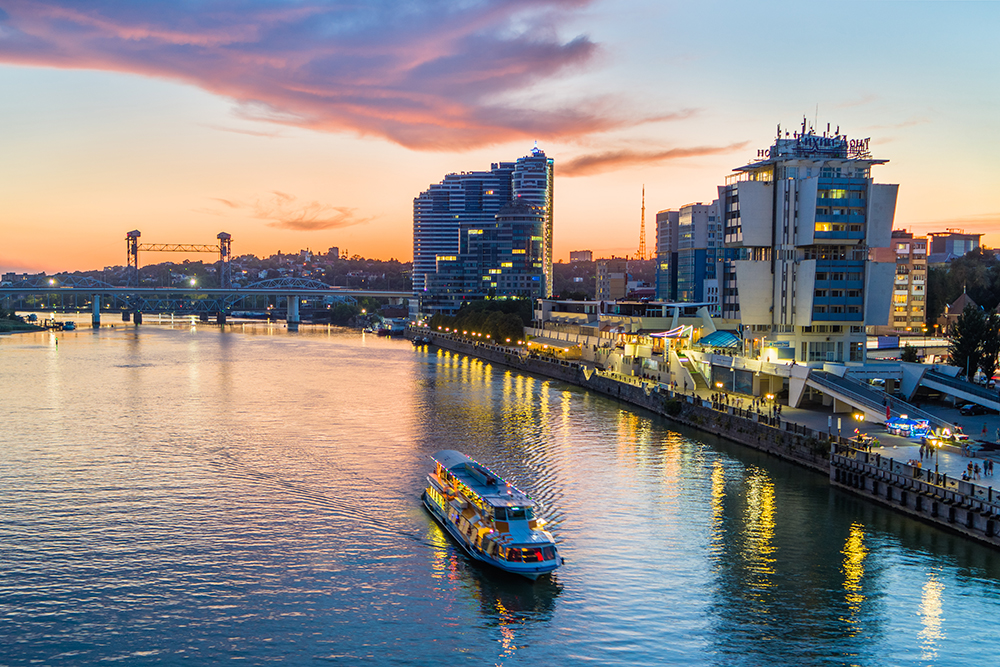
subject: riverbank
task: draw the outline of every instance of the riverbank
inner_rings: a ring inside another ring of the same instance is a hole
[[[713,402],[693,393],[677,392],[658,382],[606,371],[583,363],[533,355],[521,349],[468,341],[458,337],[421,330],[419,336],[427,336],[439,347],[530,373],[564,381],[650,411],[666,419],[773,455],[825,475],[833,486],[910,516],[1000,549],[1000,497],[989,487],[931,474],[919,467],[887,459],[887,471],[868,463],[868,455],[853,448],[849,440],[828,432],[817,431],[802,424]]]
[[[35,325],[8,320],[0,320],[0,334],[21,333],[43,331],[43,328]]]

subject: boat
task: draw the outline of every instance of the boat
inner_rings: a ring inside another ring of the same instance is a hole
[[[478,462],[455,450],[441,450],[431,456],[435,463],[435,470],[427,476],[427,486],[422,495],[423,504],[431,514],[472,558],[508,572],[534,580],[553,571],[562,564],[552,535],[544,529],[545,521],[536,516],[534,502],[523,492]]]
[[[64,321],[62,328],[67,331],[75,330],[76,326],[74,322],[70,321],[66,321],[65,323]]]

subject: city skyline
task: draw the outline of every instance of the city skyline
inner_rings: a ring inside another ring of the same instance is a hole
[[[872,152],[888,159],[879,180],[900,184],[895,226],[920,234],[956,227],[983,234],[986,246],[1000,245],[1000,196],[991,180],[999,131],[986,123],[1000,93],[982,82],[995,79],[997,57],[989,29],[1000,16],[996,3],[845,3],[832,16],[828,8],[779,2],[762,5],[560,1],[493,4],[390,3],[347,10],[333,4],[215,3],[182,10],[167,4],[105,3],[99,6],[14,0],[0,4],[0,79],[8,93],[0,105],[8,139],[1,157],[3,215],[0,271],[86,270],[124,263],[124,233],[137,228],[150,243],[210,243],[221,230],[233,235],[234,253],[264,255],[333,246],[372,258],[412,260],[412,197],[445,173],[478,170],[497,160],[526,154],[535,141],[556,163],[554,260],[567,260],[571,250],[592,249],[597,257],[637,252],[642,184],[649,212],[712,200],[725,177],[769,145],[778,124],[791,130],[805,117],[821,131],[828,122],[853,138],[870,138]],[[829,53],[816,36],[829,35]],[[653,236],[647,228],[647,252],[652,253]]]

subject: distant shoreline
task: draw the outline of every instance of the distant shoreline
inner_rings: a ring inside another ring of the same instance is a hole
[[[7,334],[37,332],[44,331],[45,329],[36,325],[26,324],[16,322],[4,321],[0,321],[0,335]]]

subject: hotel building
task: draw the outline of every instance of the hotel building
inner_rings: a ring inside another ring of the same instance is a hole
[[[886,325],[889,320],[890,296],[888,286],[893,283],[897,265],[890,245],[898,185],[874,184],[870,168],[888,162],[869,155],[869,139],[851,140],[837,132],[818,134],[804,123],[800,131],[790,134],[780,130],[771,148],[759,151],[757,160],[739,168],[718,191],[722,208],[725,248],[722,266],[722,316],[741,321],[744,337],[768,358],[815,362],[860,362],[865,360],[866,325]]]

